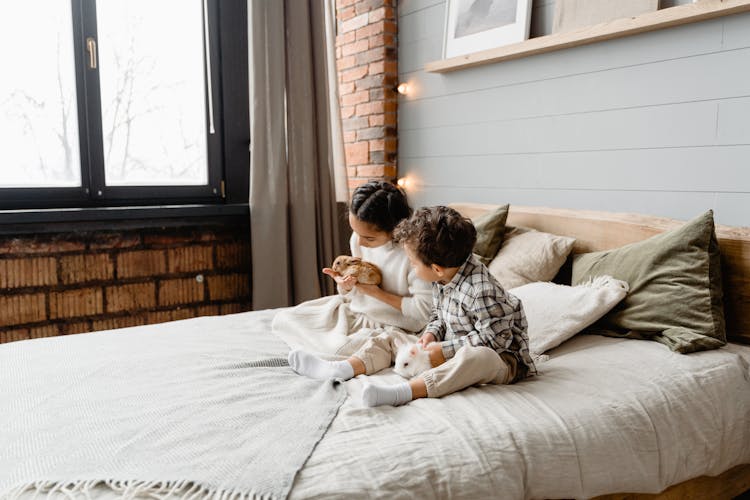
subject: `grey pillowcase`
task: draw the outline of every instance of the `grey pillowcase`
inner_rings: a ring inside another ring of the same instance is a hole
[[[623,301],[602,319],[595,333],[622,337],[655,340],[664,344],[674,351],[685,353],[718,348],[726,344],[719,247],[714,229],[713,212],[709,210],[681,227],[617,249],[574,256],[571,282],[574,286],[595,276],[609,275],[629,283],[630,291]]]
[[[505,230],[505,225],[508,215],[509,205],[507,204],[495,209],[478,217],[472,221],[477,231],[477,240],[474,246],[473,251],[486,266],[496,255],[502,243]]]

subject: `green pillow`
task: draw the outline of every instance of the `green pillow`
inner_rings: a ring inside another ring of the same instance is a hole
[[[572,271],[572,284],[576,285],[597,276],[608,275],[627,282],[630,287],[629,295],[606,315],[598,326],[609,335],[643,339],[652,339],[667,345],[674,351],[684,353],[717,348],[726,344],[719,249],[714,230],[713,212],[709,211],[688,222],[681,227],[617,249],[574,256]]]
[[[509,205],[505,204],[490,212],[484,214],[472,220],[477,232],[477,239],[473,251],[486,266],[496,255],[502,243],[505,230],[505,225],[508,215]]]

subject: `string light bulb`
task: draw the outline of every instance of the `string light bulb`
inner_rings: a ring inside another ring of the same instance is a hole
[[[397,87],[396,89],[398,93],[402,95],[406,95],[408,92],[409,87],[407,83],[400,83]]]
[[[409,183],[407,178],[406,177],[402,177],[397,180],[397,184],[400,188],[405,189],[408,187]]]

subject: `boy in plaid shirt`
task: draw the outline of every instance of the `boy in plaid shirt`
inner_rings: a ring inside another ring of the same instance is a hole
[[[418,340],[429,354],[433,368],[408,382],[388,387],[367,384],[363,391],[363,402],[369,406],[402,404],[421,397],[440,397],[477,384],[511,384],[537,372],[528,350],[527,324],[520,300],[506,292],[488,270],[472,253],[477,231],[470,221],[451,208],[439,206],[419,209],[407,220],[402,221],[394,232],[394,240],[403,244],[418,278],[432,282],[433,294],[433,310],[431,319]],[[379,365],[386,361],[389,366],[396,350],[395,342],[382,342],[372,346],[364,364]]]

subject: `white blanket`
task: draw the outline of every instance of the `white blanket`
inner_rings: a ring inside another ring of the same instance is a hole
[[[364,376],[345,383],[351,394],[295,479],[289,498],[295,499],[343,497],[364,498],[476,499],[481,498],[584,498],[614,492],[660,492],[668,486],[701,475],[716,475],[740,463],[750,463],[750,347],[731,344],[719,350],[683,355],[672,352],[660,343],[593,336],[578,336],[548,353],[551,359],[539,365],[540,375],[512,386],[485,386],[466,390],[440,399],[423,399],[401,407],[362,408],[357,400]],[[269,355],[282,355],[287,351],[283,343],[269,339],[269,318],[262,313],[246,313],[209,319],[206,336],[241,327],[247,346],[270,345]],[[372,382],[382,384],[402,380],[390,371],[371,377]],[[112,498],[113,492],[100,485],[96,497]],[[227,352],[238,346],[227,345]]]
[[[283,340],[291,349],[301,349],[323,355],[331,359],[344,359],[352,354],[363,345],[372,330],[383,329],[386,325],[374,321],[364,314],[351,312],[349,299],[341,295],[333,295],[306,302],[292,308],[279,309],[272,322],[272,330],[275,335]]]
[[[59,488],[85,496],[99,480],[124,493],[166,494],[173,490],[220,497],[232,495],[242,498],[286,498],[294,477],[331,422],[346,394],[341,384],[298,377],[287,365],[282,342],[268,335],[247,335],[247,320],[268,324],[270,313],[257,313],[251,317],[203,318],[125,330],[36,340],[0,345],[0,497],[42,485],[41,491]]]

